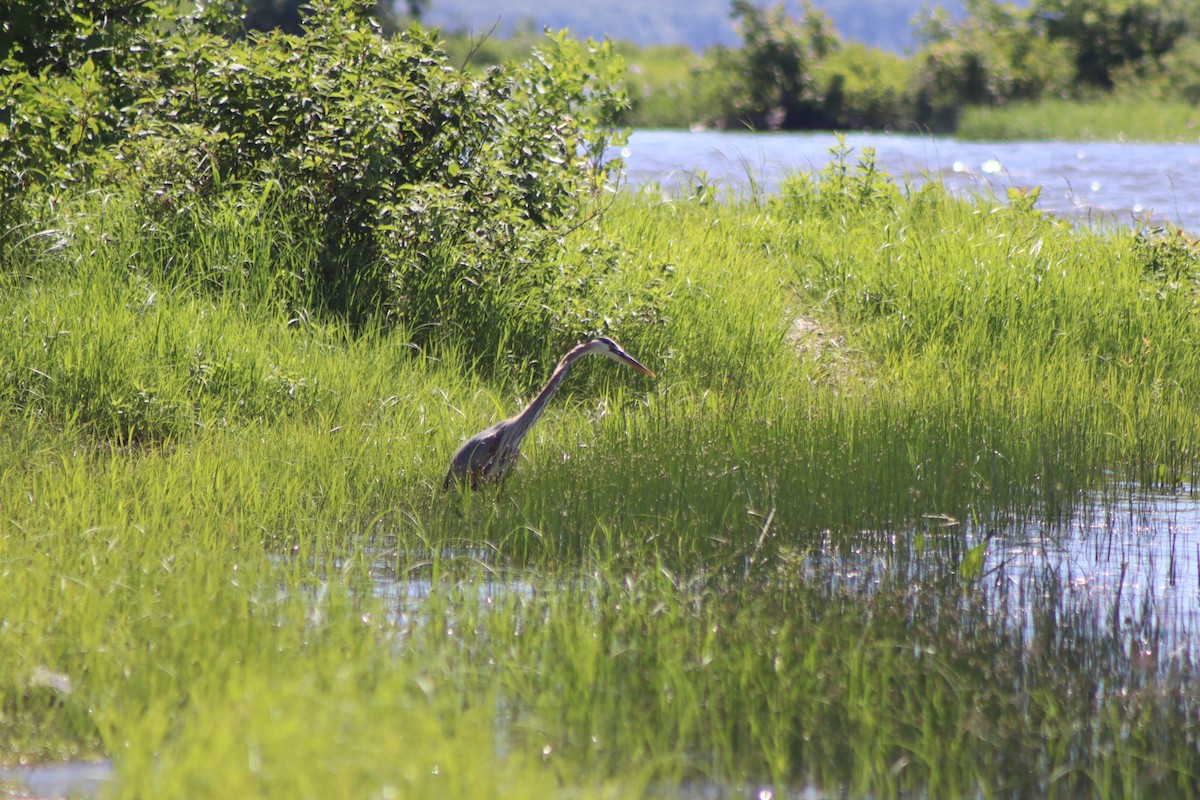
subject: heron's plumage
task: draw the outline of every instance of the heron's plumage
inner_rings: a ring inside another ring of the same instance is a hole
[[[632,367],[653,378],[653,373],[630,356],[613,341],[605,337],[599,337],[575,346],[559,362],[546,385],[530,403],[516,416],[498,422],[466,441],[455,454],[443,484],[444,492],[456,480],[469,479],[472,488],[477,488],[480,482],[499,481],[517,459],[521,442],[531,426],[537,421],[551,397],[558,388],[570,367],[576,360],[587,354],[596,353]]]

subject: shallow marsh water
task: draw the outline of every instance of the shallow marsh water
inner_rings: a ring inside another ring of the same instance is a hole
[[[982,546],[977,575],[964,577],[957,567],[938,557],[924,559],[910,546],[911,562],[899,567],[886,556],[886,548],[859,548],[853,553],[836,552],[834,546],[811,557],[812,578],[851,585],[867,593],[889,570],[902,569],[917,585],[948,569],[968,587],[974,585],[999,617],[1033,635],[1038,617],[1091,615],[1102,629],[1139,652],[1127,654],[1150,670],[1167,666],[1172,659],[1200,659],[1200,639],[1193,635],[1200,627],[1200,496],[1186,488],[1161,493],[1123,484],[1084,498],[1063,520],[1021,520],[1007,530],[984,530],[949,519],[926,520],[927,525],[878,538],[904,539],[911,546],[915,538],[955,537],[961,554]],[[381,529],[368,545],[372,590],[390,610],[384,626],[401,633],[421,621],[435,584],[424,572],[397,575],[396,539]],[[102,795],[115,779],[110,762],[80,762],[0,770],[0,787],[18,792],[17,796],[56,797],[96,797]],[[486,607],[499,598],[532,599],[546,583],[519,570],[494,570],[495,555],[479,549],[442,553],[443,562],[488,566],[459,585],[457,591]],[[776,789],[712,784],[696,784],[651,791],[650,796],[696,798],[822,797],[821,791],[800,787],[781,795]],[[322,607],[318,589],[313,608]]]
[[[991,587],[989,597],[1015,624],[1027,624],[1036,606],[1044,611],[1046,592],[1054,590],[1065,610],[1087,606],[1120,624],[1143,618],[1152,610],[1167,640],[1200,659],[1200,642],[1187,635],[1200,629],[1200,498],[1195,491],[1155,492],[1124,484],[1118,489],[1086,497],[1065,520],[1036,519],[1019,521],[1010,530],[984,529],[952,519],[934,519],[922,530],[899,531],[881,538],[904,538],[913,560],[903,568],[914,581],[935,577],[935,571],[948,568],[941,557],[924,559],[915,538],[953,537],[959,540],[958,552],[964,555],[954,567],[962,576],[965,554],[975,550],[980,559],[965,580]],[[375,593],[392,607],[391,624],[405,627],[434,588],[431,579],[397,576],[394,537],[383,536],[375,543],[372,573]],[[814,577],[867,588],[891,568],[886,552],[860,547],[849,559],[831,543],[810,559]],[[483,602],[500,595],[530,598],[538,591],[536,582],[520,572],[497,571],[471,584],[471,591]],[[479,564],[490,564],[494,559],[482,551],[448,554],[446,560],[463,559]]]
[[[852,149],[851,165],[866,147],[875,149],[878,169],[918,186],[933,178],[964,194],[990,192],[1004,198],[1008,188],[1042,187],[1038,208],[1044,211],[1100,223],[1130,225],[1144,219],[1169,222],[1193,231],[1200,230],[1200,144],[1145,144],[1122,142],[965,142],[946,137],[875,133],[846,134],[844,143]],[[626,181],[636,188],[656,181],[667,188],[695,187],[701,175],[720,184],[746,188],[752,180],[770,192],[787,173],[818,171],[831,161],[830,149],[838,144],[835,133],[773,133],[637,130],[622,151]]]
[[[1194,492],[1152,493],[1125,486],[1124,495],[1089,496],[1065,522],[1032,521],[1005,533],[967,528],[966,547],[983,546],[984,559],[979,565],[979,580],[991,589],[997,612],[1005,615],[1009,623],[1033,630],[1036,615],[1088,614],[1114,638],[1142,643],[1142,657],[1182,657],[1194,662],[1200,657],[1200,643],[1194,635],[1200,628],[1200,502]]]
[[[1047,525],[1027,525],[1024,536],[1000,537],[991,542],[996,567],[1019,573],[1048,568],[1058,572],[1066,583],[1097,597],[1122,597],[1123,602],[1132,604],[1146,598],[1169,601],[1200,610],[1200,502],[1193,493],[1145,494],[1132,490],[1124,499],[1094,498],[1058,531]]]
[[[107,761],[45,764],[24,768],[0,769],[0,796],[6,796],[10,787],[15,797],[55,798],[98,797],[114,782],[114,771],[112,763]]]

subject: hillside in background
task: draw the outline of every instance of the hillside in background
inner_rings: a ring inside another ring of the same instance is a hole
[[[641,45],[662,44],[686,44],[698,51],[716,44],[735,45],[739,42],[729,15],[730,0],[615,0],[584,2],[577,0],[430,0],[424,22],[451,32],[465,30],[485,32],[497,24],[496,35],[507,36],[515,30],[539,30],[543,27],[569,28],[575,36],[627,40]],[[961,0],[813,0],[813,6],[830,15],[843,39],[854,40],[902,54],[915,46],[913,19],[926,7],[941,6],[957,17],[962,15]],[[798,16],[803,6],[798,0],[787,0],[785,6]]]

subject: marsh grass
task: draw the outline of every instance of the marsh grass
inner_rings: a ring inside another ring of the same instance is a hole
[[[711,116],[713,104],[718,102],[719,91],[716,71],[712,68],[711,59],[697,54],[685,45],[637,47],[622,43],[617,47],[626,63],[625,82],[631,105],[623,121],[633,127],[686,128]]]
[[[1085,141],[1196,142],[1200,137],[1200,115],[1194,106],[1185,102],[1172,102],[1137,96],[1135,91],[1126,94],[1087,100],[1044,99],[1035,103],[1013,103],[1000,107],[967,107],[962,113],[955,136],[971,140]]]
[[[453,330],[421,350],[397,327],[307,308],[292,282],[308,260],[304,232],[270,227],[270,210],[187,235],[145,230],[126,200],[94,197],[39,221],[42,234],[9,247],[0,302],[0,751],[4,764],[108,755],[118,766],[117,796],[628,796],[679,785],[823,787],[879,796],[1194,794],[1198,772],[1194,664],[1169,644],[1193,633],[1194,619],[1163,625],[1152,602],[1127,621],[1074,597],[1053,571],[1012,582],[981,577],[971,529],[1002,537],[1030,522],[1054,532],[1090,498],[1129,483],[1195,487],[1198,369],[1196,266],[1184,256],[1167,276],[1134,237],[1077,230],[1016,203],[957,200],[935,186],[908,196],[849,156],[818,181],[791,180],[777,198],[710,200],[621,195],[603,225],[640,255],[627,269],[671,275],[661,321],[625,329],[621,342],[660,376],[653,382],[596,358],[580,362],[525,445],[526,456],[505,485],[474,494],[438,491],[456,443],[530,399],[554,360],[497,352],[502,369],[469,361]],[[800,316],[837,335],[836,350],[800,347],[789,333]],[[1012,603],[1028,624],[1009,624]]]

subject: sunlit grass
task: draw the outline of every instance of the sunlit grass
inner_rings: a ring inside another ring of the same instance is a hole
[[[706,82],[703,78],[706,70],[710,73],[714,69],[711,54],[699,55],[687,46],[655,46],[639,47],[621,44],[619,51],[625,59],[627,70],[625,82],[631,105],[623,120],[633,127],[686,128],[708,117],[712,113],[709,106],[716,94],[710,80]]]
[[[1194,143],[1200,140],[1200,112],[1192,104],[1124,95],[1084,101],[1047,99],[1032,103],[1014,103],[997,107],[967,107],[963,112],[955,134],[959,138],[973,140],[1084,141],[1172,142]]]
[[[629,796],[688,783],[841,787],[855,793],[1104,795],[1195,792],[1195,670],[1186,658],[1138,661],[1133,626],[1113,625],[1100,610],[1061,605],[1061,575],[1013,588],[970,577],[962,524],[1002,534],[1021,520],[1067,520],[1088,491],[1126,480],[1195,485],[1200,379],[1196,278],[1182,244],[1087,232],[996,201],[962,202],[934,187],[909,198],[853,168],[816,186],[797,178],[774,200],[621,196],[603,224],[642,254],[629,270],[669,270],[670,297],[659,322],[615,331],[629,351],[659,375],[652,381],[597,358],[580,361],[525,445],[526,455],[504,486],[473,494],[439,490],[456,443],[528,401],[552,365],[515,362],[508,372],[468,363],[455,336],[419,351],[403,329],[297,308],[295,285],[255,278],[271,251],[304,266],[302,230],[264,244],[228,218],[229,236],[162,237],[145,232],[121,199],[85,200],[42,228],[64,231],[17,246],[0,291],[0,736],[2,763],[107,756],[117,764],[116,796]],[[1016,590],[1032,595],[1029,628],[1007,626],[995,605]],[[228,263],[252,265],[224,281],[195,278]]]

